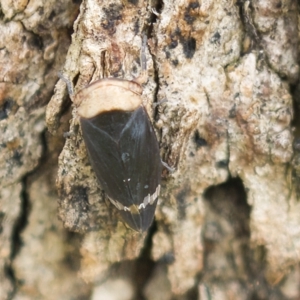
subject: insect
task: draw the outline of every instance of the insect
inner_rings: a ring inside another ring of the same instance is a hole
[[[110,78],[98,80],[75,94],[75,102],[80,103],[78,110],[83,136],[91,164],[101,185],[111,202],[119,211],[122,218],[132,229],[139,231],[146,231],[152,223],[160,189],[160,182],[162,166],[157,139],[153,128],[142,102],[141,94],[143,89],[137,82]]]
[[[142,103],[142,88],[138,81],[131,81],[114,78],[108,78],[95,81],[72,96],[78,112],[84,141],[87,149],[90,162],[101,186],[114,206],[118,209],[122,219],[133,229],[140,232],[146,231],[152,223],[160,191],[160,186],[162,166],[157,139],[148,115]],[[72,94],[70,87],[68,92]],[[61,79],[66,80],[62,75]]]

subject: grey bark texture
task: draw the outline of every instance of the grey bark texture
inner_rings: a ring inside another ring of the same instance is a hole
[[[60,1],[1,1],[0,97],[0,299],[219,299],[300,299],[299,255],[300,251],[300,156],[298,114],[300,102],[299,67],[299,7],[296,1],[212,1],[154,0]],[[162,189],[153,225],[147,233],[139,234],[126,227],[118,218],[118,213],[102,192],[89,162],[79,123],[76,105],[70,101],[65,82],[57,77],[58,70],[75,86],[75,93],[99,78],[113,77],[130,80],[141,74],[141,41],[145,34],[148,38],[146,52],[148,80],[144,86],[143,101],[156,131],[163,160],[176,170],[171,174],[165,169],[162,174]]]

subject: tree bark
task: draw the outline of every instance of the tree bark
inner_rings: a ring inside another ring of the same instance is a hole
[[[0,234],[0,299],[253,299],[299,299],[300,208],[299,201],[299,153],[297,148],[299,72],[298,6],[296,1],[246,1],[242,3],[230,1],[189,1],[109,0],[105,1],[85,0],[80,4],[55,1],[18,2],[2,0],[1,78],[0,118],[1,138],[0,159],[1,181],[0,204],[2,230]],[[141,47],[144,34],[148,37],[146,52],[148,80],[143,87],[143,101],[156,131],[163,161],[176,170],[172,173],[165,169],[162,174],[162,189],[153,225],[146,234],[135,233],[118,219],[118,212],[102,192],[88,160],[75,104],[70,102],[65,82],[56,75],[59,70],[75,87],[75,93],[97,79],[111,77],[132,80],[142,73]],[[76,18],[72,40],[69,46],[69,30]]]

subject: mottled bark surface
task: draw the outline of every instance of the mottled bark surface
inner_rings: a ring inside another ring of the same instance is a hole
[[[299,8],[296,1],[198,1],[86,0],[81,3],[50,1],[11,1],[1,0],[0,92],[0,186],[0,299],[300,299],[299,277],[300,226],[298,114],[299,98]],[[147,233],[141,235],[125,227],[119,220],[117,211],[101,190],[89,163],[79,124],[76,105],[70,103],[65,82],[56,79],[59,69],[74,85],[76,92],[98,78],[115,77],[131,80],[141,74],[141,43],[145,33],[148,37],[146,54],[149,79],[144,86],[143,100],[157,134],[163,160],[176,170],[173,174],[164,169],[162,176],[162,190],[153,225]],[[70,42],[71,27],[75,30]]]

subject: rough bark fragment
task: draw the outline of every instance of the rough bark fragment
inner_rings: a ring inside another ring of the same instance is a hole
[[[297,29],[298,18],[297,5],[297,0],[277,1],[270,0],[262,1],[255,1],[250,4],[253,8],[253,19],[258,31],[261,36],[261,42],[271,67],[279,74],[284,77],[287,77],[291,83],[295,83],[299,76],[298,53],[298,47],[299,39]]]
[[[42,134],[45,129],[44,115],[45,111],[45,105],[49,100],[56,78],[56,74],[68,46],[69,37],[65,28],[68,22],[72,24],[77,8],[70,2],[61,3],[57,1],[45,1],[45,5],[40,1],[11,1],[1,1],[1,12],[0,29],[1,33],[0,48],[0,171],[0,184],[1,188],[0,201],[1,228],[0,235],[0,246],[1,250],[0,263],[1,267],[0,274],[0,299],[10,299],[15,291],[18,278],[14,272],[12,262],[15,258],[22,245],[19,238],[20,231],[26,226],[26,219],[28,212],[26,204],[27,200],[24,192],[26,188],[25,177],[36,168],[41,159],[44,149]]]
[[[174,174],[173,191],[164,198],[171,197],[172,201],[165,201],[158,209],[162,214],[162,223],[167,223],[171,230],[171,237],[175,259],[173,264],[169,266],[168,275],[170,279],[173,292],[181,294],[192,288],[195,284],[195,275],[201,271],[203,266],[203,247],[200,239],[204,213],[201,194],[208,186],[220,183],[226,180],[229,174],[226,166],[229,160],[227,122],[228,124],[228,109],[224,93],[226,88],[226,75],[224,67],[239,57],[242,34],[237,7],[233,6],[227,7],[215,2],[210,4],[205,14],[196,7],[186,6],[179,1],[167,1],[165,5],[157,25],[157,43],[152,50],[157,60],[160,87],[159,96],[169,99],[163,106],[160,116],[159,125],[162,129],[162,144],[170,165],[176,165],[179,171]],[[186,20],[182,14],[188,9],[192,9],[195,19]],[[193,38],[197,41],[195,45],[189,42]],[[182,218],[180,210],[186,210]],[[177,205],[177,213],[173,210]],[[174,63],[175,57],[179,62]],[[183,201],[179,207],[181,197]]]
[[[54,189],[57,170],[53,161],[47,161],[33,177],[32,175],[27,182],[27,196],[30,200],[30,212],[27,218],[27,224],[21,235],[22,247],[13,263],[14,274],[22,284],[17,291],[15,297],[22,299],[32,299],[32,297],[39,299],[72,299],[81,297],[86,298],[90,293],[88,285],[83,282],[76,274],[79,267],[79,249],[80,241],[79,237],[75,239],[70,236],[67,231],[63,229],[62,225],[57,218],[57,212],[56,193]],[[53,158],[58,159],[54,155]]]
[[[238,175],[243,181],[245,186],[248,190],[248,202],[252,205],[251,224],[252,239],[258,244],[263,244],[268,248],[269,271],[281,270],[295,259],[297,255],[295,250],[299,242],[299,232],[295,228],[295,217],[299,212],[299,205],[291,189],[290,174],[291,170],[287,167],[286,163],[290,162],[292,157],[292,135],[290,124],[292,117],[292,106],[291,97],[286,85],[282,83],[277,75],[265,67],[258,69],[257,58],[252,55],[245,57],[240,66],[228,74],[232,84],[230,88],[233,94],[238,94],[240,104],[235,107],[236,113],[239,117],[238,123],[231,122],[230,131],[231,144],[230,157],[230,169],[233,175]],[[245,74],[241,82],[239,79],[241,73]]]

